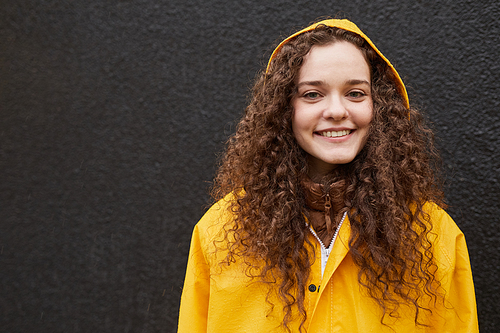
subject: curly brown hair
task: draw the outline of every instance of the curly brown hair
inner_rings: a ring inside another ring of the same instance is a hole
[[[305,222],[305,205],[301,178],[308,172],[307,157],[292,134],[292,99],[296,91],[296,83],[304,58],[313,46],[345,41],[352,43],[362,51],[371,69],[373,108],[373,118],[365,146],[352,162],[338,167],[335,172],[346,180],[347,186],[344,199],[351,226],[350,253],[359,270],[359,282],[383,309],[382,323],[386,315],[397,318],[400,305],[407,304],[414,309],[415,323],[420,326],[421,311],[431,311],[429,304],[422,304],[422,298],[439,299],[439,284],[435,275],[436,270],[429,238],[432,227],[422,205],[431,201],[443,207],[443,196],[436,167],[439,160],[433,141],[433,134],[426,126],[420,112],[413,108],[407,108],[396,83],[395,74],[361,36],[342,29],[320,25],[314,30],[298,35],[283,46],[271,63],[269,69],[258,74],[254,87],[251,101],[233,136],[228,140],[227,149],[215,178],[212,196],[217,201],[231,192],[236,196],[230,208],[235,219],[226,223],[224,249],[228,251],[225,263],[234,262],[236,257],[256,260],[245,260],[248,266],[247,274],[266,282],[274,282],[268,294],[275,291],[282,303],[284,314],[283,325],[288,331],[295,309],[301,318],[300,331],[304,330],[306,315],[304,304],[306,286],[310,272],[313,245],[308,239],[309,230]]]

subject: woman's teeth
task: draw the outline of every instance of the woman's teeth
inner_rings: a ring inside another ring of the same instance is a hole
[[[321,135],[325,137],[338,137],[347,135],[351,133],[351,130],[344,130],[342,131],[330,131],[320,132]]]

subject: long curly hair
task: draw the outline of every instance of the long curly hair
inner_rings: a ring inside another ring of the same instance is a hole
[[[305,222],[305,204],[301,179],[308,172],[307,155],[298,144],[292,132],[292,99],[296,93],[296,82],[305,57],[313,46],[345,41],[352,43],[362,51],[371,69],[373,108],[373,118],[365,146],[352,162],[338,167],[335,172],[345,178],[347,184],[344,199],[351,226],[350,253],[359,270],[359,282],[370,296],[377,301],[383,311],[382,324],[386,316],[397,317],[400,305],[406,304],[413,308],[416,325],[422,325],[421,317],[422,311],[431,311],[429,304],[422,304],[422,298],[438,300],[439,296],[439,283],[435,275],[436,269],[429,238],[432,227],[422,205],[430,201],[444,207],[443,196],[437,170],[439,160],[433,141],[433,133],[426,126],[420,112],[413,108],[407,108],[395,82],[395,75],[363,38],[346,30],[320,25],[316,29],[299,35],[283,46],[270,65],[268,72],[263,71],[258,74],[252,92],[251,101],[237,127],[236,133],[228,140],[226,149],[211,191],[215,201],[232,192],[235,197],[230,207],[235,219],[226,223],[224,249],[227,253],[225,263],[229,264],[242,257],[249,267],[247,274],[271,284],[269,294],[274,292],[282,303],[284,314],[282,326],[290,332],[289,325],[297,312],[300,317],[300,331],[304,330],[306,315],[304,303],[306,286],[312,265],[314,246],[308,239],[309,230]]]

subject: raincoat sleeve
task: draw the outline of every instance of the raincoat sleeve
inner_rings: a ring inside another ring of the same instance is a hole
[[[448,214],[441,209],[436,215],[441,221],[441,228],[439,246],[441,248],[440,259],[441,263],[445,262],[447,267],[447,273],[441,281],[441,287],[445,289],[444,320],[444,326],[441,332],[466,333],[479,331],[476,306],[476,301],[471,268],[465,237],[458,227]]]
[[[203,241],[200,230],[199,225],[196,225],[193,231],[187,268],[184,285],[182,293],[179,318],[178,333],[194,333],[207,331],[207,325],[208,309],[210,289],[210,269],[203,248]]]
[[[456,240],[456,246],[455,268],[452,281],[450,288],[449,299],[452,304],[456,304],[456,308],[461,310],[457,314],[456,329],[449,331],[456,332],[478,332],[478,324],[475,293],[474,288],[468,252],[464,235],[460,234]]]

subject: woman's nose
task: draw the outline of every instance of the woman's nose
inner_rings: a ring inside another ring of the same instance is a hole
[[[341,97],[337,96],[330,96],[330,97],[326,99],[326,103],[324,113],[324,117],[327,119],[332,119],[336,121],[339,121],[347,117],[347,111]]]

